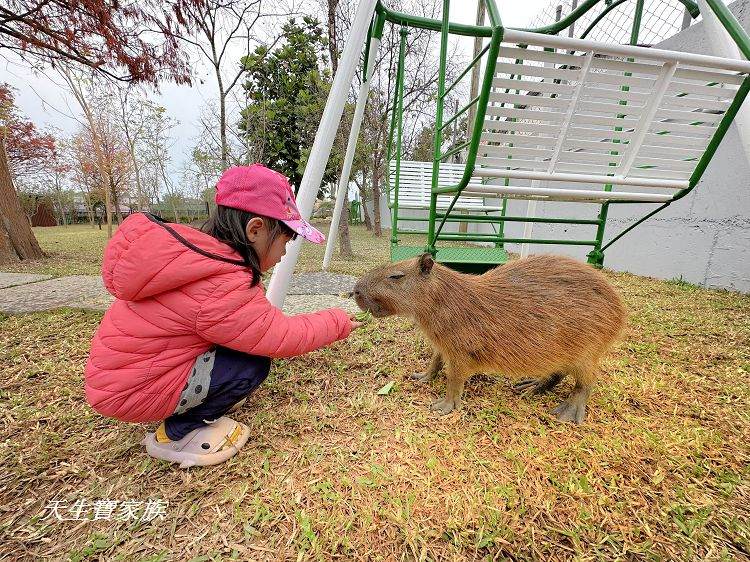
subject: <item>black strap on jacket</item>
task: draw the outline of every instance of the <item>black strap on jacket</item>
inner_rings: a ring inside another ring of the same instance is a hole
[[[177,240],[185,246],[194,251],[208,258],[236,265],[247,267],[248,263],[244,260],[237,260],[209,252],[193,244],[187,240],[168,224],[168,221],[150,213],[144,212],[143,214],[152,222],[162,227],[168,232]]]

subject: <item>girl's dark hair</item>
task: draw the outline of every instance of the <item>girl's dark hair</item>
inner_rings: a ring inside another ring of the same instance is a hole
[[[201,230],[233,248],[241,256],[252,273],[251,287],[257,285],[261,279],[260,260],[256,252],[247,239],[246,230],[247,225],[250,220],[257,217],[262,218],[269,231],[271,241],[275,240],[277,236],[283,234],[293,239],[298,235],[288,226],[279,220],[249,212],[221,205],[217,205],[204,225]]]

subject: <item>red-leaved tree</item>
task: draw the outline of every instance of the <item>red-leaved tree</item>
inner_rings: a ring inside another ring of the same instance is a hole
[[[52,135],[39,132],[34,123],[25,119],[20,113],[15,103],[15,97],[11,88],[6,84],[0,84],[0,131],[4,141],[11,174],[15,181],[21,181],[26,177],[35,175],[53,158],[55,150],[55,140]]]
[[[131,0],[117,1],[95,0],[58,1],[52,0],[11,0],[0,3],[0,49],[10,49],[29,59],[36,59],[46,63],[58,59],[76,62],[96,69],[117,80],[154,83],[164,79],[171,79],[179,83],[190,83],[190,73],[187,59],[181,49],[176,36],[190,25],[185,16],[190,8],[203,5],[204,0]]]
[[[73,0],[6,0],[0,4],[0,51],[13,51],[30,64],[40,66],[65,61],[89,67],[115,80],[156,84],[165,78],[179,83],[190,83],[190,70],[187,57],[181,50],[177,37],[190,30],[191,22],[186,15],[189,9],[202,6],[206,0]],[[0,264],[19,259],[33,259],[43,256],[16,195],[10,170],[6,145],[0,136]]]

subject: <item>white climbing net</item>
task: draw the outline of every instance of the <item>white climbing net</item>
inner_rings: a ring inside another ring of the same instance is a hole
[[[653,45],[670,37],[693,22],[689,17],[685,18],[685,9],[683,4],[677,0],[647,0],[644,6],[638,42],[641,45]],[[631,1],[626,1],[613,9],[596,25],[586,38],[601,42],[627,44],[630,40],[633,19],[636,3]],[[534,17],[528,27],[535,28],[550,25],[572,12],[574,0],[553,0],[538,14]],[[575,23],[573,37],[579,37],[586,30],[594,19],[613,2],[608,1],[595,6]],[[566,29],[561,35],[568,34]],[[578,0],[577,4],[581,4],[583,0]]]

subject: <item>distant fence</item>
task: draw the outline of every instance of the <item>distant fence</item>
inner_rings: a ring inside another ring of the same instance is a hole
[[[206,208],[184,207],[177,207],[175,210],[170,207],[159,206],[148,209],[148,211],[168,221],[175,221],[175,214],[178,222],[193,222],[205,220],[209,217]],[[102,210],[97,209],[93,212],[93,216],[85,209],[68,210],[62,213],[55,209],[54,216],[58,224],[77,224],[90,222],[93,217],[95,223],[107,221]],[[140,211],[135,209],[132,210],[129,209],[120,211],[123,219],[131,214]],[[119,218],[118,213],[113,211],[112,216],[113,223],[119,223]],[[41,224],[38,226],[51,226],[51,224]]]

